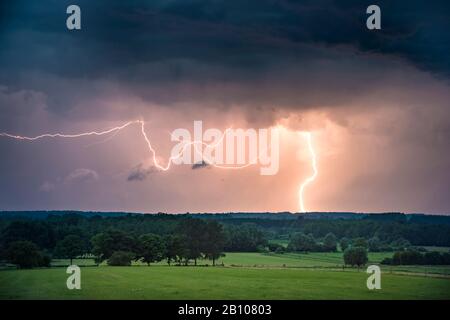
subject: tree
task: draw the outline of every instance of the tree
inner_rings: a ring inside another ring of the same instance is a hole
[[[368,247],[367,240],[365,238],[361,237],[357,238],[353,241],[353,246],[357,247],[361,247],[366,248]]]
[[[138,256],[148,265],[153,262],[158,262],[163,259],[165,250],[163,241],[161,237],[157,235],[153,234],[144,234],[139,237],[139,251]]]
[[[378,237],[373,237],[368,240],[368,247],[369,251],[374,252],[379,252],[380,250],[381,243]]]
[[[223,252],[224,248],[225,238],[222,225],[221,225],[215,221],[211,221],[207,222],[205,230],[205,240],[203,244],[203,252],[206,258],[211,259],[215,267],[215,260],[225,255]]]
[[[340,244],[341,251],[345,252],[344,251],[351,245],[351,243],[350,239],[349,239],[345,237],[343,237],[342,239],[341,237]]]
[[[182,257],[186,256],[187,255],[186,251],[187,251],[183,237],[177,234],[175,235],[169,235],[164,238],[165,248],[165,256],[167,260],[168,265],[170,266],[172,260],[177,262],[181,262]]]
[[[91,242],[93,247],[92,251],[96,256],[97,262],[101,262],[108,259],[115,251],[119,251],[132,252],[136,253],[138,249],[135,238],[124,233],[124,232],[117,230],[111,230],[111,229],[96,235],[91,239]]]
[[[357,266],[359,267],[366,264],[368,262],[368,258],[367,251],[364,247],[350,247],[345,250],[344,255],[344,262],[346,265]]]
[[[440,265],[444,264],[443,261],[444,260],[442,255],[438,252],[434,251],[432,252],[428,252],[424,254],[423,258],[424,264],[429,265]]]
[[[12,242],[19,241],[29,241],[35,244],[40,248],[53,249],[55,242],[55,236],[53,228],[46,222],[40,221],[13,221],[4,229],[2,233],[1,242],[8,244]]]
[[[134,258],[135,257],[135,253],[123,251],[116,251],[111,254],[107,261],[108,265],[113,266],[130,266],[131,262]]]
[[[72,265],[73,259],[82,254],[84,249],[83,246],[83,240],[79,236],[75,235],[68,235],[62,240],[58,242],[55,248],[54,255],[59,258],[63,258],[70,259],[70,265]]]
[[[206,228],[206,222],[202,220],[198,219],[189,218],[184,221],[180,226],[180,231],[184,238],[186,246],[185,255],[185,264],[187,265],[189,260],[193,259],[196,266],[197,264],[197,259],[202,256],[202,247],[204,243],[205,232]]]
[[[337,241],[336,237],[333,233],[329,233],[325,236],[324,241],[324,243],[323,243],[325,251],[330,251],[335,252],[337,249]]]
[[[392,264],[395,265],[420,265],[424,263],[424,256],[419,252],[415,250],[406,250],[404,251],[399,251],[394,253],[392,260]]]
[[[414,249],[407,249],[407,250],[395,252],[391,260],[387,260],[384,262],[389,262],[393,265],[446,265],[450,264],[450,253],[441,253],[434,251],[423,254],[418,251]]]
[[[411,245],[411,243],[403,238],[399,238],[391,242],[391,247],[395,250],[404,250],[408,249]]]
[[[49,265],[48,259],[41,254],[37,245],[32,242],[28,241],[15,241],[10,243],[8,248],[6,254],[7,259],[12,263],[18,265],[19,268],[30,268]]]
[[[306,235],[303,233],[297,233],[292,236],[288,245],[288,250],[293,251],[297,251],[306,252],[314,250],[316,246],[316,244],[314,238],[310,235]]]
[[[265,247],[267,244],[267,240],[263,231],[259,228],[252,224],[246,224],[239,226],[228,226],[225,230],[226,237],[225,250],[235,252],[253,252],[257,251],[257,248],[261,246]]]

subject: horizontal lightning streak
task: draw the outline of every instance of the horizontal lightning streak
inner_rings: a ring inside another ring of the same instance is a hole
[[[32,141],[44,138],[55,138],[59,137],[64,138],[77,138],[81,137],[94,135],[99,136],[107,134],[116,131],[121,130],[127,127],[132,124],[137,123],[143,121],[138,120],[134,121],[130,121],[120,126],[116,127],[103,131],[98,132],[94,131],[76,134],[64,134],[60,133],[48,134],[48,133],[40,135],[33,137],[14,135],[6,133],[0,133],[0,136],[2,136],[21,140],[25,140]]]
[[[194,145],[195,150],[198,152],[196,145],[199,144],[203,144],[208,148],[217,146],[223,139],[230,128],[226,129],[221,138],[217,143],[213,145],[204,143],[203,141],[192,141],[185,143],[179,153],[170,157],[165,165],[160,164],[157,159],[157,155],[155,149],[153,148],[149,138],[145,130],[145,122],[142,120],[128,121],[124,124],[104,131],[93,131],[74,134],[54,133],[53,134],[47,133],[32,137],[27,136],[15,135],[7,133],[0,133],[0,136],[21,140],[33,141],[45,138],[78,138],[88,136],[100,136],[115,132],[115,133],[126,128],[131,125],[136,124],[140,124],[141,132],[143,137],[152,156],[153,165],[160,170],[165,171],[169,170],[174,160],[180,158],[184,153],[187,147]],[[207,163],[217,168],[224,169],[241,169],[257,163],[252,161],[248,164],[240,166],[223,166],[214,164],[209,158]]]

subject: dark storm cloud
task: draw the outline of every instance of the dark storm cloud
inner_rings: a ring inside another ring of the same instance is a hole
[[[450,69],[450,36],[448,32],[450,24],[447,14],[450,7],[447,1],[376,1],[382,10],[382,31],[369,32],[365,26],[366,15],[365,10],[372,1],[260,1],[209,1],[205,0],[153,1],[95,1],[77,1],[82,10],[82,31],[70,32],[65,28],[65,10],[69,1],[16,1],[9,5],[3,4],[0,63],[3,70],[16,71],[18,67],[25,70],[40,69],[50,72],[77,77],[129,76],[129,69],[142,64],[166,61],[198,61],[217,67],[211,69],[210,77],[222,79],[228,76],[220,67],[239,69],[243,77],[282,59],[300,57],[305,54],[297,45],[332,46],[351,46],[363,52],[385,54],[400,57],[424,69],[449,75]],[[180,64],[172,62],[148,77],[148,81],[172,81],[192,75],[184,73],[191,71]]]
[[[382,61],[370,62],[370,57],[381,57],[387,60],[404,61],[426,71],[445,77],[450,74],[450,33],[450,21],[446,16],[449,6],[446,1],[377,1],[382,10],[382,31],[368,31],[365,26],[367,1],[271,1],[267,0],[237,1],[178,0],[170,1],[76,1],[82,12],[82,31],[68,31],[65,26],[66,10],[71,1],[17,1],[1,4],[0,57],[0,85],[6,85],[12,90],[33,90],[45,97],[48,111],[66,117],[74,108],[86,108],[85,114],[93,115],[92,101],[115,94],[135,96],[148,102],[170,107],[178,103],[209,104],[216,102],[223,107],[239,104],[246,113],[256,109],[267,125],[275,115],[269,110],[275,105],[280,109],[304,109],[321,105],[329,106],[347,103],[349,87],[355,96],[364,94],[373,89],[368,76],[384,66]],[[317,92],[326,81],[327,91]]]

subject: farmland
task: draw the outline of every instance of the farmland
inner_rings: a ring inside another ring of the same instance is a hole
[[[64,268],[59,266],[67,265],[69,261],[57,260],[53,262],[54,267],[30,270],[0,270],[0,299],[7,299],[450,299],[450,268],[446,266],[436,267],[420,266],[382,267],[382,290],[368,290],[366,286],[367,275],[363,269],[342,268],[342,253],[274,254],[248,253],[227,253],[226,257],[219,261],[220,266],[206,266],[207,261],[199,261],[199,266],[167,266],[164,262],[149,266],[142,264],[135,264],[129,267],[94,266],[93,260],[79,259],[73,262],[80,265],[91,265],[82,268],[82,290],[67,290],[66,284],[67,275]],[[390,253],[375,253],[370,255],[370,262],[375,263]]]
[[[446,217],[404,215],[400,214],[373,215],[339,214],[330,220],[327,215],[255,214],[186,215],[138,214],[54,213],[49,214],[31,212],[28,217],[8,212],[0,218],[0,299],[450,299],[450,220]],[[81,267],[81,290],[68,290],[66,283],[68,276],[66,269],[71,263]],[[366,284],[368,277],[366,267],[375,264],[381,266],[381,290],[369,290]]]

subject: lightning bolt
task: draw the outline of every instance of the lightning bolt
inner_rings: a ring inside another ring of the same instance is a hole
[[[141,133],[151,154],[153,165],[161,171],[168,171],[170,168],[174,160],[180,158],[188,147],[193,145],[196,152],[201,154],[197,147],[198,144],[202,144],[207,148],[215,147],[222,142],[226,134],[231,128],[225,130],[221,138],[214,144],[208,144],[202,141],[191,141],[185,143],[179,153],[170,157],[165,165],[158,163],[157,154],[151,143],[150,139],[145,130],[145,122],[142,120],[135,120],[127,122],[122,125],[118,126],[102,131],[92,131],[73,134],[57,133],[47,133],[32,137],[28,136],[15,135],[7,133],[0,133],[0,137],[6,137],[18,140],[34,141],[46,138],[77,138],[89,136],[101,136],[114,133],[113,137],[120,131],[132,125],[139,124]],[[313,175],[307,178],[301,185],[299,191],[299,202],[301,212],[306,212],[304,204],[304,189],[313,181],[314,181],[318,173],[316,159],[316,155],[312,143],[312,136],[310,132],[298,133],[303,134],[306,138],[311,158],[313,171]],[[205,160],[208,164],[220,169],[242,169],[257,163],[258,159],[253,159],[246,164],[239,166],[226,166],[214,164],[214,160],[208,159]]]
[[[180,158],[188,147],[194,145],[195,151],[199,153],[201,152],[197,149],[197,144],[202,144],[209,148],[217,146],[218,144],[222,142],[226,134],[231,128],[226,129],[221,138],[214,145],[206,143],[202,141],[194,141],[186,142],[178,154],[172,156],[168,159],[166,164],[160,164],[157,159],[157,155],[145,130],[145,122],[142,120],[137,120],[133,121],[130,121],[120,126],[114,127],[110,129],[102,131],[93,131],[74,134],[54,133],[47,133],[32,137],[27,136],[15,135],[7,133],[0,133],[0,137],[6,137],[19,140],[33,141],[45,138],[78,138],[88,136],[100,136],[112,133],[116,134],[120,131],[134,124],[140,124],[141,133],[151,154],[153,165],[161,171],[168,171],[170,168],[174,160]],[[223,166],[214,164],[210,159],[206,159],[207,163],[217,168],[224,169],[240,169],[245,168],[256,163],[256,159],[247,164],[239,166]]]
[[[313,147],[312,142],[312,134],[309,132],[305,132],[301,133],[298,133],[303,135],[306,139],[308,147],[309,152],[311,156],[311,163],[313,170],[313,174],[305,180],[304,181],[301,185],[299,191],[299,200],[300,208],[301,212],[305,213],[306,209],[304,203],[304,193],[305,189],[309,184],[315,180],[318,174],[317,163],[316,154]]]

